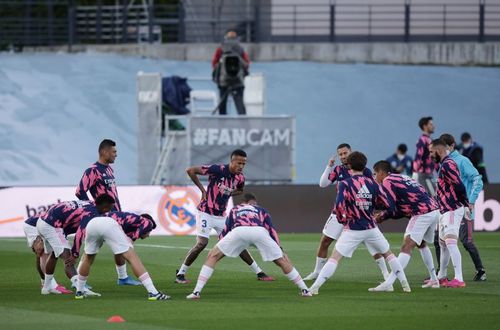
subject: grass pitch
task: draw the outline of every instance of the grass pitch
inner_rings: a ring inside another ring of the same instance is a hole
[[[124,287],[116,285],[116,275],[110,250],[105,247],[97,257],[88,281],[102,297],[75,301],[73,295],[41,296],[33,254],[23,239],[0,239],[0,329],[165,329],[325,329],[329,328],[410,329],[468,329],[495,328],[500,322],[500,284],[498,277],[500,270],[500,233],[476,233],[475,238],[488,274],[487,282],[473,282],[474,269],[468,253],[461,247],[464,275],[467,285],[466,289],[420,289],[422,280],[427,275],[419,253],[415,251],[406,272],[413,291],[409,294],[402,293],[399,284],[395,285],[395,293],[371,293],[366,290],[382,281],[376,265],[363,247],[358,248],[352,259],[343,259],[335,275],[320,289],[320,295],[309,298],[299,297],[299,291],[274,264],[262,262],[257,250],[250,250],[265,272],[276,277],[275,282],[260,282],[241,259],[223,258],[204,290],[200,301],[186,301],[185,296],[191,292],[207,252],[202,253],[186,275],[193,283],[185,285],[173,284],[175,271],[194,242],[194,237],[155,237],[137,242],[136,248],[158,289],[174,297],[172,301],[150,302],[146,300],[146,293],[143,287]],[[282,244],[295,266],[304,277],[313,269],[319,234],[289,234],[280,236]],[[402,234],[386,234],[394,252],[399,252]],[[69,286],[60,261],[55,276],[61,284]],[[120,315],[128,322],[109,324],[105,321],[112,315]],[[216,242],[212,237],[210,247]],[[454,274],[451,268],[448,275]]]

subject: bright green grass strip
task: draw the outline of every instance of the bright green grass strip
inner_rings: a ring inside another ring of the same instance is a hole
[[[497,278],[500,271],[500,233],[476,233],[475,238],[488,273],[488,282],[480,283],[471,281],[474,271],[469,255],[461,248],[467,289],[420,289],[421,282],[426,274],[419,252],[415,251],[406,272],[414,292],[405,295],[396,284],[394,293],[369,293],[366,289],[381,282],[379,270],[364,248],[360,248],[353,257],[342,261],[336,273],[322,288],[319,295],[308,299],[299,297],[297,288],[284,277],[274,264],[262,262],[255,248],[250,250],[265,271],[277,278],[276,282],[258,282],[248,267],[239,259],[225,258],[219,263],[213,276],[206,286],[200,301],[188,301],[184,298],[193,288],[195,284],[181,285],[173,283],[174,274],[189,248],[194,242],[194,237],[155,237],[139,242],[136,248],[158,288],[174,297],[172,301],[152,302],[146,301],[146,293],[143,287],[120,287],[116,285],[116,274],[110,249],[104,248],[97,258],[88,281],[103,297],[77,301],[71,296],[41,296],[32,253],[21,239],[0,239],[0,329],[155,329],[159,327],[186,329],[309,329],[337,328],[430,329],[437,328],[460,329],[494,328],[500,321],[500,283]],[[305,276],[314,266],[319,234],[281,234],[282,242],[296,268]],[[194,283],[206,255],[204,251],[189,271],[188,276]],[[402,234],[387,234],[394,252],[398,251]],[[107,318],[118,313],[128,321],[123,324],[106,324]],[[55,277],[66,286],[69,282],[65,277],[59,263]],[[216,241],[211,239],[210,247]]]

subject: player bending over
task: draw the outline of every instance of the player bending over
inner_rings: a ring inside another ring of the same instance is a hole
[[[243,203],[235,207],[231,210],[226,222],[225,227],[221,235],[221,239],[210,252],[200,272],[195,289],[186,299],[199,299],[203,288],[213,273],[215,266],[224,256],[237,257],[246,249],[253,244],[259,251],[264,261],[272,261],[281,268],[286,277],[297,285],[301,290],[301,295],[307,297],[312,296],[300,275],[283,252],[279,244],[279,238],[272,224],[270,215],[266,210],[257,205],[256,197],[252,194],[245,194]]]

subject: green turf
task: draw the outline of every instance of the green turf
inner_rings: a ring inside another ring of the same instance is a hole
[[[353,258],[343,260],[334,276],[321,288],[320,295],[309,298],[300,298],[298,289],[281,274],[279,269],[271,263],[263,263],[255,250],[250,250],[263,269],[278,279],[274,282],[259,282],[242,260],[226,258],[220,262],[213,276],[206,286],[200,301],[188,301],[184,298],[194,288],[194,283],[183,285],[173,283],[174,273],[194,240],[194,237],[156,237],[137,242],[136,248],[158,288],[174,297],[172,301],[148,302],[143,287],[120,287],[116,285],[116,275],[110,251],[106,248],[99,254],[90,275],[89,282],[103,297],[76,301],[73,296],[41,296],[33,255],[23,239],[0,239],[0,329],[157,329],[161,328],[182,329],[275,329],[279,328],[294,329],[358,328],[427,329],[443,328],[452,329],[471,329],[492,328],[500,322],[500,284],[498,280],[500,269],[500,235],[493,233],[476,233],[475,238],[488,272],[488,282],[480,283],[471,281],[474,272],[469,255],[462,248],[464,275],[468,286],[464,289],[421,289],[420,284],[426,274],[419,252],[415,253],[406,271],[413,290],[411,294],[403,294],[397,284],[395,293],[368,293],[367,288],[375,285],[382,279],[378,269],[364,248],[358,249]],[[289,234],[281,236],[282,242],[296,268],[305,276],[313,267],[319,234]],[[195,280],[206,255],[205,251],[188,272],[188,278]],[[397,252],[401,239],[401,234],[387,234],[393,250]],[[120,315],[128,321],[122,324],[107,324],[106,319],[113,315]],[[59,263],[56,276],[64,285],[69,284]]]

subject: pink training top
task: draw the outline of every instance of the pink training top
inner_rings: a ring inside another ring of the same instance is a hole
[[[257,226],[264,227],[269,233],[272,239],[279,245],[280,243],[277,233],[272,223],[270,214],[263,208],[259,206],[242,203],[232,208],[226,220],[225,227],[221,234],[221,238],[228,234],[231,230],[237,227],[244,226]]]
[[[438,175],[437,190],[436,197],[438,201],[441,214],[446,212],[455,210],[462,206],[468,207],[469,203],[464,185],[460,178],[460,173],[457,164],[448,155],[442,160]]]
[[[386,194],[374,180],[365,176],[360,175],[356,175],[346,180],[339,182],[336,201],[336,207],[337,221],[352,230],[364,230],[371,229],[376,227],[376,222],[374,218],[374,211],[376,208],[381,209],[386,209],[390,207]]]
[[[98,162],[96,162],[86,169],[77,187],[75,195],[81,200],[90,200],[86,192],[89,191],[94,201],[99,195],[107,194],[111,196],[115,201],[113,210],[120,211],[121,207],[118,196],[113,169],[111,166],[102,164]]]
[[[202,166],[202,171],[201,175],[208,175],[207,199],[201,201],[198,206],[198,210],[211,215],[218,216],[223,216],[225,213],[229,199],[233,190],[242,190],[245,182],[245,178],[243,174],[232,174],[229,169],[229,165],[225,165],[206,165]]]

